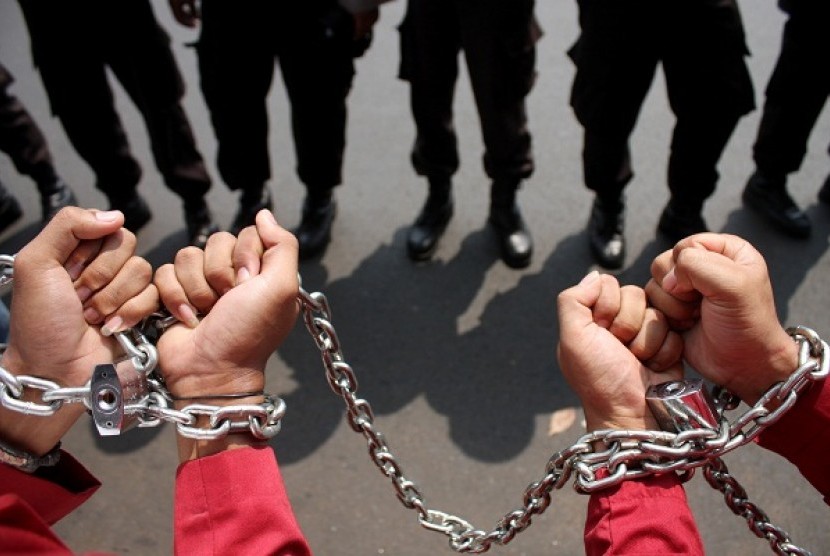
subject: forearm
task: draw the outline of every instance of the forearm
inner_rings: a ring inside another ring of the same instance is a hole
[[[584,538],[586,554],[659,554],[664,555],[679,554],[690,555],[705,554],[693,515],[688,505],[683,487],[676,475],[670,474],[625,481],[619,485],[593,493],[589,501]]]
[[[312,554],[295,518],[271,446],[261,445],[256,447],[226,451],[184,462],[178,469],[176,480],[175,511],[175,553],[180,554],[222,554],[239,553],[302,556]]]
[[[84,502],[96,491],[100,484],[84,467],[68,453],[61,452],[61,458],[54,467],[42,467],[33,473],[25,473],[10,466],[0,464],[0,494],[11,494],[22,500],[48,524],[54,523],[72,511]]]
[[[177,434],[177,446],[180,463],[218,454],[227,451],[250,447],[257,447],[266,444],[264,440],[255,438],[251,433],[243,433],[239,434],[227,434],[214,439],[198,439],[190,438]],[[176,409],[182,410],[190,403],[217,403],[216,407],[232,405],[258,405],[263,403],[265,396],[258,395],[241,398],[226,399],[205,399],[185,401],[181,400],[175,403]],[[210,420],[208,416],[203,415],[198,417],[193,427],[208,430]]]
[[[830,504],[830,476],[827,472],[828,461],[830,461],[830,381],[824,380],[811,386],[801,394],[795,405],[777,422],[760,434],[757,440],[759,445],[781,455],[793,463],[810,483],[821,493],[827,503]]]
[[[0,405],[0,442],[18,450],[24,451],[36,456],[42,456],[54,448],[64,435],[69,430],[85,411],[83,404],[63,404],[54,414],[47,416],[32,415],[16,410],[9,409]],[[3,355],[2,366],[7,372],[15,376],[28,374],[22,361],[18,361],[13,355]],[[17,400],[24,404],[47,405],[42,399],[43,391],[24,386],[22,396]],[[6,395],[17,399],[7,386]]]

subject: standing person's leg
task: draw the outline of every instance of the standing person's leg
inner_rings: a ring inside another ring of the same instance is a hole
[[[460,34],[456,0],[409,0],[405,16],[399,28],[401,57],[399,77],[410,83],[410,105],[416,129],[416,136],[411,157],[416,174],[427,178],[429,189],[426,201],[408,233],[407,242],[408,255],[414,260],[425,260],[431,257],[453,214],[451,179],[460,165],[453,119],[453,102],[458,71],[458,56],[460,49]]]
[[[291,107],[291,120],[297,163],[297,173],[307,191],[302,210],[301,222],[294,232],[298,240],[301,258],[306,259],[321,254],[329,243],[337,206],[332,192],[342,181],[342,170],[346,142],[347,100],[355,72],[353,59],[354,25],[353,17],[335,2],[328,7],[300,6],[288,10],[291,27],[279,41],[278,55],[281,71]]]
[[[115,105],[98,42],[96,13],[87,4],[51,3],[47,4],[31,0],[20,1],[30,35],[34,61],[39,70],[54,114],[59,118],[70,141],[77,152],[91,168],[96,178],[96,188],[105,194],[112,209],[121,210],[125,215],[125,226],[135,233],[151,219],[150,209],[136,191],[141,175],[141,168],[131,153],[128,141]]]
[[[672,140],[668,169],[668,184],[671,196],[658,224],[658,230],[673,242],[690,235],[708,230],[702,215],[704,202],[714,191],[719,177],[717,164],[740,118],[754,108],[754,91],[744,56],[748,54],[740,15],[735,2],[720,2],[717,6],[705,3],[690,3],[671,8],[670,20],[665,28],[667,49],[663,61],[670,105],[677,118]]]
[[[798,170],[806,154],[809,137],[830,92],[830,72],[826,71],[830,51],[827,46],[826,31],[830,10],[825,3],[791,2],[789,18],[784,27],[780,53],[766,89],[766,96],[753,154],[756,170],[748,181],[744,194],[744,201],[782,231],[794,237],[807,237],[812,229],[809,219],[789,195],[786,186],[788,175]]]
[[[0,63],[0,149],[9,156],[19,173],[31,177],[35,182],[41,197],[42,221],[46,224],[62,207],[77,203],[72,190],[60,177],[56,171],[51,153],[45,137],[33,118],[17,97],[9,93],[8,88],[13,82],[13,75]],[[0,216],[4,221],[0,227],[6,227],[22,215],[22,209],[14,198],[6,191],[0,202],[3,206]]]
[[[623,190],[633,176],[628,142],[637,120],[641,106],[651,85],[658,61],[659,47],[653,36],[655,27],[661,24],[645,3],[633,1],[579,0],[581,35],[569,53],[577,69],[571,93],[571,107],[584,130],[583,167],[585,186],[596,194],[588,224],[589,246],[597,262],[607,268],[620,268],[625,260],[624,217],[625,209]]]
[[[148,1],[124,3],[116,12],[119,18],[132,23],[127,29],[115,27],[108,28],[106,34],[107,60],[114,73],[142,114],[149,134],[151,150],[156,164],[168,187],[182,199],[189,244],[203,247],[211,234],[218,231],[205,199],[211,183],[203,158],[197,147],[190,124],[181,104],[185,85],[170,46],[168,35],[157,22]]]
[[[198,59],[202,92],[208,108],[217,142],[217,168],[223,180],[231,190],[241,192],[238,210],[229,230],[236,235],[242,228],[253,224],[256,213],[263,208],[271,209],[272,203],[267,187],[271,174],[268,137],[269,127],[267,105],[267,97],[273,77],[275,56],[271,38],[279,21],[281,11],[276,3],[265,3],[266,13],[254,13],[237,3],[223,0],[203,0],[201,5],[202,27],[198,45]]]
[[[22,217],[23,213],[22,208],[17,200],[5,187],[0,181],[0,234]]]
[[[533,248],[532,239],[521,216],[516,200],[516,194],[522,181],[532,174],[534,167],[531,146],[531,137],[527,124],[526,98],[535,80],[536,42],[542,33],[534,18],[534,0],[522,0],[506,3],[499,0],[464,0],[458,2],[461,41],[481,122],[485,151],[483,159],[486,173],[491,179],[489,221],[497,235],[503,260],[511,267],[522,268],[530,263]]]

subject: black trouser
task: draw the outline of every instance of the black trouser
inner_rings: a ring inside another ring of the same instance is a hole
[[[483,159],[485,171],[493,180],[517,182],[531,175],[534,167],[531,149],[531,136],[528,130],[525,99],[535,80],[535,43],[541,33],[533,16],[534,0],[409,0],[406,15],[401,25],[401,56],[400,77],[410,82],[411,90],[411,107],[417,131],[412,160],[416,173],[432,178],[449,178],[458,170],[459,158],[453,120],[453,101],[458,72],[458,55],[463,50],[480,119],[485,150]]]
[[[36,183],[41,194],[46,195],[52,193],[57,178],[52,157],[47,142],[40,129],[29,113],[16,96],[9,94],[8,89],[14,78],[4,66],[0,63],[0,149],[8,155],[19,173],[31,177]]]
[[[94,171],[97,181],[96,186],[114,203],[132,197],[141,175],[141,169],[131,152],[107,77],[107,69],[112,71],[140,112],[146,124],[154,160],[168,187],[186,201],[201,199],[210,187],[210,179],[180,101],[184,93],[184,84],[169,44],[169,37],[159,25],[148,0],[103,0],[71,2],[41,2],[37,0],[19,0],[30,32],[34,59],[39,69],[54,113],[58,116],[73,146]]]
[[[830,6],[824,2],[790,0],[785,7],[790,16],[784,27],[781,49],[777,62],[766,89],[766,98],[754,150],[754,158],[757,168],[767,176],[782,177],[799,169],[806,154],[809,137],[830,93],[830,43],[827,32],[830,21]]]
[[[267,100],[277,59],[291,107],[291,122],[299,177],[311,194],[327,192],[341,183],[347,112],[346,102],[354,74],[352,51],[353,20],[335,1],[261,2],[242,4],[225,0],[202,0],[202,29],[198,47],[201,85],[218,143],[217,166],[224,181],[232,190],[259,191],[271,176],[269,149],[269,126]]]
[[[633,174],[628,143],[658,64],[662,64],[670,106],[676,117],[669,162],[668,182],[673,200],[698,210],[714,190],[718,178],[717,163],[740,117],[754,108],[753,88],[744,58],[747,53],[741,20],[736,3],[722,0],[579,0],[581,35],[569,53],[577,66],[570,102],[584,130],[583,161],[585,184],[602,198],[617,199]]]

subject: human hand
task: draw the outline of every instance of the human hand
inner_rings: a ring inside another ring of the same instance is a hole
[[[268,359],[292,329],[299,310],[297,299],[299,289],[297,269],[298,246],[296,238],[277,224],[269,210],[257,214],[255,227],[245,228],[237,238],[227,233],[213,234],[204,251],[190,247],[179,252],[174,263],[159,267],[155,278],[163,303],[182,323],[168,329],[158,341],[159,365],[171,394],[179,398],[205,397],[263,391],[264,371]],[[215,447],[202,446],[197,455],[184,440],[180,445],[180,456],[184,459],[205,455],[208,448],[215,451]],[[262,396],[253,396],[257,399],[232,399],[230,403],[260,403]],[[196,318],[196,312],[205,315],[201,320]]]
[[[187,27],[194,28],[196,27],[200,18],[200,13],[197,0],[169,0],[171,10],[177,22]]]
[[[62,387],[80,387],[89,380],[96,365],[113,361],[122,352],[111,334],[134,325],[157,308],[158,294],[151,282],[152,271],[148,262],[134,255],[136,242],[134,234],[122,228],[123,215],[116,211],[105,212],[68,207],[59,212],[36,237],[19,252],[15,259],[9,342],[3,358],[3,366],[14,375],[32,375],[58,383]],[[18,416],[14,421],[14,431],[9,429],[9,414],[3,414],[2,436],[29,451],[46,453],[85,409],[81,404],[65,404],[57,416],[47,418]],[[32,426],[37,426],[41,433],[33,435]]]
[[[658,256],[652,264],[652,279],[645,288],[650,302],[667,316],[672,327],[684,332],[684,358],[704,377],[736,394],[748,404],[754,404],[772,384],[786,379],[798,366],[798,347],[779,323],[769,276],[764,259],[754,247],[743,239],[733,235],[705,233],[683,239],[673,249]]]
[[[677,334],[669,330],[667,322],[660,312],[646,306],[645,292],[640,288],[632,286],[621,287],[613,276],[591,272],[579,284],[561,292],[558,297],[558,311],[560,330],[558,357],[563,374],[582,401],[588,431],[604,429],[660,430],[647,405],[645,394],[649,386],[671,380],[680,380],[683,374],[680,358],[683,343]]]

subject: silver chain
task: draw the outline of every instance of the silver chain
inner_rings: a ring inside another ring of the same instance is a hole
[[[765,513],[748,499],[744,488],[731,476],[721,456],[751,441],[794,405],[798,396],[811,382],[825,379],[830,372],[830,347],[813,331],[803,326],[787,330],[799,344],[799,367],[786,381],[773,385],[758,402],[731,424],[721,415],[718,428],[697,428],[680,432],[654,431],[599,430],[581,436],[574,445],[553,455],[547,463],[543,477],[525,487],[520,507],[504,515],[490,532],[480,530],[456,515],[427,507],[419,486],[407,477],[381,432],[377,430],[371,404],[357,395],[357,378],[351,366],[345,361],[326,296],[319,292],[309,293],[300,286],[298,299],[305,324],[320,352],[330,388],[346,403],[348,425],[364,436],[372,462],[389,478],[402,505],[417,512],[421,527],[447,535],[451,549],[461,553],[486,553],[494,544],[505,545],[532,524],[532,518],[544,512],[551,503],[551,491],[561,489],[574,476],[574,489],[585,494],[649,475],[680,471],[684,480],[690,479],[698,467],[703,467],[705,479],[714,488],[722,492],[731,511],[747,520],[750,530],[759,537],[767,539],[776,554],[810,555],[808,551],[794,545],[786,532],[772,524]],[[179,435],[208,441],[234,432],[248,432],[263,440],[278,434],[286,408],[282,399],[266,395],[264,403],[223,406],[192,404],[178,410],[171,407],[172,399],[157,371],[157,350],[140,331],[132,330],[115,336],[138,372],[146,373],[146,391],[140,399],[124,405],[124,413],[135,418],[139,427],[153,427],[165,422],[175,423]],[[82,387],[62,388],[55,382],[32,376],[13,375],[0,365],[0,406],[29,415],[52,416],[66,403],[82,403],[89,409],[94,402],[89,382]],[[176,319],[158,313],[143,323],[142,329],[155,339]],[[0,291],[13,281],[14,256],[0,255]],[[41,402],[22,400],[25,389],[40,391]],[[202,416],[209,416],[207,429],[195,425]],[[719,398],[725,402],[730,396],[724,392]]]
[[[132,329],[115,335],[127,359],[131,361],[134,371],[145,378],[146,385],[136,398],[124,404],[123,413],[133,418],[139,427],[155,427],[164,422],[174,422],[179,434],[185,437],[204,440],[211,440],[223,437],[229,433],[248,432],[258,439],[270,439],[279,432],[286,407],[282,399],[267,394],[262,404],[243,404],[222,406],[203,404],[190,404],[178,410],[171,407],[173,400],[156,368],[158,363],[157,349],[144,333],[156,338],[175,322],[175,318],[165,313],[156,313],[143,322],[140,329]],[[53,415],[66,403],[81,403],[92,411],[94,404],[106,403],[94,396],[90,380],[82,387],[63,388],[55,382],[33,376],[14,375],[0,365],[0,406],[25,414],[48,417]],[[12,286],[14,274],[14,255],[0,255],[0,291]],[[26,389],[40,391],[40,402],[22,400]],[[197,420],[204,415],[208,417],[208,428],[197,427]]]
[[[792,544],[786,532],[774,526],[760,509],[748,502],[744,490],[728,472],[720,457],[752,440],[765,428],[778,420],[795,402],[799,393],[812,381],[823,380],[830,371],[830,348],[812,330],[801,327],[787,330],[800,344],[799,367],[787,381],[775,385],[732,425],[723,416],[717,429],[700,428],[681,432],[609,430],[595,431],[584,435],[572,446],[555,454],[546,464],[544,477],[526,486],[520,507],[504,515],[490,532],[477,529],[467,521],[455,515],[428,507],[418,485],[407,477],[384,437],[376,427],[371,404],[357,395],[357,377],[344,357],[326,296],[319,292],[309,293],[301,287],[299,298],[304,322],[320,352],[330,388],[346,403],[347,421],[354,431],[363,435],[367,443],[371,460],[392,483],[397,496],[404,507],[417,511],[419,523],[425,528],[446,535],[453,550],[463,553],[484,553],[494,544],[505,545],[530,525],[533,517],[545,511],[550,504],[552,490],[562,488],[575,473],[574,488],[586,494],[627,480],[667,472],[683,472],[687,481],[697,468],[703,466],[710,484],[723,492],[729,506],[736,514],[746,517],[753,533],[769,541],[778,554],[810,554]],[[601,477],[599,470],[606,470],[607,476]]]
[[[211,440],[223,437],[230,433],[247,432],[259,439],[270,439],[279,432],[286,407],[282,399],[268,395],[261,404],[241,404],[220,406],[205,404],[191,404],[177,410],[172,407],[172,398],[163,383],[154,372],[149,371],[148,390],[139,400],[124,405],[123,413],[137,420],[138,427],[155,427],[164,422],[174,423],[179,434],[185,437],[203,440]],[[65,388],[52,381],[32,376],[12,374],[0,365],[0,406],[21,413],[46,417],[52,416],[66,403],[81,403],[90,410],[99,401],[94,400],[89,381],[82,387]],[[39,401],[22,401],[26,389],[41,392]],[[155,354],[155,347],[150,343],[133,346],[139,350]],[[203,416],[209,417],[207,427],[197,427],[197,420]],[[119,337],[122,344],[133,342],[125,335]]]

